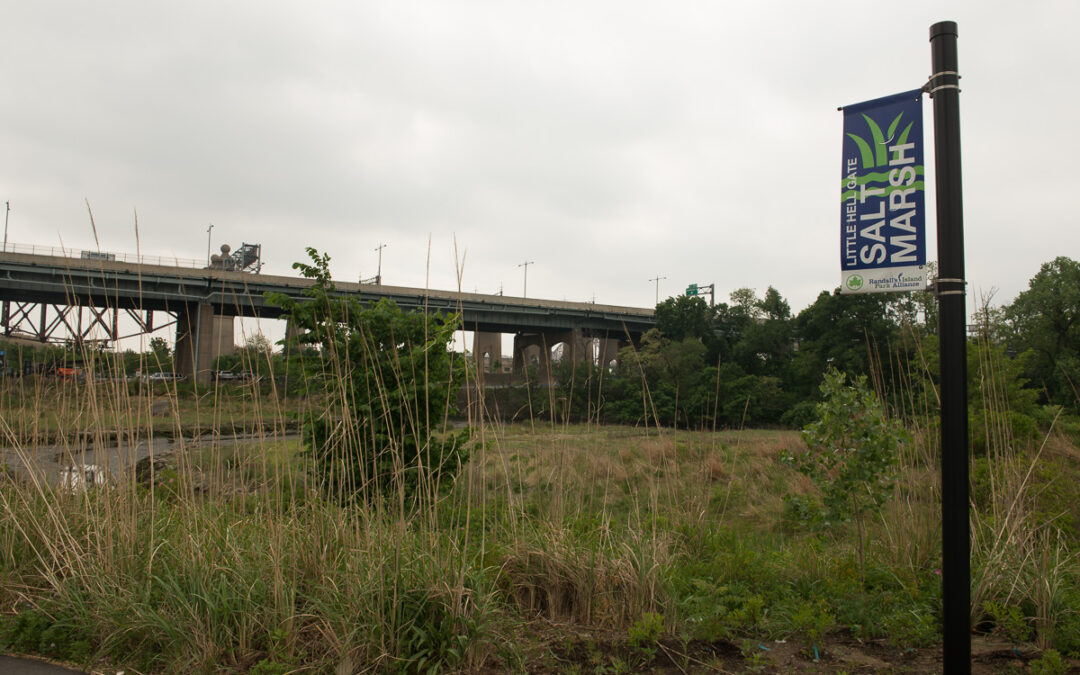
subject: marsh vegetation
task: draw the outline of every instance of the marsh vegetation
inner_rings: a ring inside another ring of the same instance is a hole
[[[380,333],[350,319],[365,308],[337,307],[308,326],[316,357],[303,364],[305,390],[283,391],[272,376],[255,386],[167,384],[150,393],[127,383],[6,378],[0,384],[0,428],[5,464],[0,483],[0,640],[7,651],[38,654],[95,668],[109,665],[135,672],[351,673],[356,672],[927,672],[940,668],[940,504],[933,354],[919,345],[933,336],[911,330],[906,341],[852,346],[865,351],[869,379],[834,375],[799,408],[811,429],[751,428],[739,417],[725,418],[723,365],[710,371],[713,393],[681,415],[686,388],[663,379],[664,351],[679,340],[642,347],[635,380],[617,371],[579,391],[580,379],[527,392],[538,413],[509,424],[476,400],[458,409],[456,379],[473,377],[446,349],[445,323],[410,324],[385,306],[387,324],[411,329],[380,345]],[[1075,407],[1038,399],[1023,387],[1014,359],[986,333],[972,343],[972,614],[977,672],[1065,672],[1080,651],[1080,449]],[[120,458],[106,487],[71,490],[38,478],[35,463],[78,463],[80,450],[120,438],[131,448],[163,434],[173,439],[169,451],[147,458]],[[620,425],[599,415],[607,387],[637,387],[638,421]],[[762,405],[751,388],[726,392],[745,412]],[[44,460],[30,457],[45,440],[66,450]],[[168,401],[168,414],[153,415],[156,400]],[[917,356],[896,360],[894,344]]]

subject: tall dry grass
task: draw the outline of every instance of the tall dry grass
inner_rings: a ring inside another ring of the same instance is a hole
[[[0,496],[0,592],[2,606],[46,616],[50,641],[37,647],[87,664],[99,658],[151,672],[188,672],[221,668],[241,671],[258,664],[292,664],[319,671],[470,669],[513,660],[516,626],[537,616],[619,628],[663,604],[660,573],[671,554],[671,536],[645,522],[669,489],[654,474],[674,466],[673,447],[646,437],[629,474],[588,451],[609,451],[597,428],[553,427],[550,434],[526,436],[486,417],[470,421],[478,451],[450,493],[421,489],[418,502],[334,499],[284,418],[288,412],[274,391],[175,385],[149,392],[119,381],[50,383],[41,378],[2,381],[4,457],[25,468],[4,472]],[[111,476],[106,487],[68,489],[57,478],[61,466],[97,464]],[[566,527],[588,514],[588,505],[609,502],[608,528]],[[345,377],[350,364],[329,359],[327,377]],[[225,427],[254,431],[234,443]],[[160,435],[173,440],[166,453],[153,443]],[[155,418],[155,404],[163,401],[168,412]],[[631,447],[643,441],[632,434],[625,439]],[[56,445],[42,456],[42,442]],[[97,451],[118,444],[110,456]]]
[[[1042,494],[1075,477],[1052,473],[1075,464],[1076,448],[1055,426],[1061,411],[1057,411],[1046,429],[1036,436],[1014,433],[1015,413],[1010,396],[1017,396],[1016,382],[1009,379],[1003,351],[993,347],[984,334],[970,346],[975,358],[968,397],[979,406],[972,409],[970,434],[985,439],[985,448],[977,448],[972,458],[971,510],[971,615],[973,626],[1002,632],[1003,628],[992,614],[1007,609],[1022,621],[1041,649],[1053,646],[1055,627],[1065,616],[1076,614],[1075,598],[1065,596],[1080,578],[1080,569],[1074,548],[1077,535],[1061,510],[1048,512],[1041,502]],[[940,446],[937,413],[939,397],[922,345],[917,345],[913,369],[904,371],[904,364],[894,362],[894,404],[907,420],[916,442],[901,448],[896,494],[880,521],[880,551],[890,565],[915,574],[939,563],[941,552]],[[1012,639],[1025,632],[1014,626],[1009,632]],[[1072,645],[1079,635],[1067,638]]]
[[[932,606],[932,574],[940,559],[938,451],[925,375],[913,372],[895,394],[911,421],[916,442],[899,448],[901,468],[893,499],[869,534],[871,556],[891,596],[859,584],[853,536],[842,527],[827,534],[784,525],[785,496],[813,496],[813,485],[779,460],[802,447],[797,432],[607,427],[555,418],[508,425],[479,406],[467,406],[473,454],[448,492],[429,484],[415,500],[338,500],[301,448],[290,416],[298,405],[323,406],[313,383],[292,399],[272,379],[256,388],[170,386],[148,393],[119,382],[51,384],[42,379],[4,380],[0,433],[7,457],[51,471],[5,471],[0,488],[0,607],[47,616],[48,640],[36,648],[85,663],[105,660],[146,672],[234,671],[277,665],[314,672],[522,669],[537,622],[624,634],[648,613],[662,615],[667,632],[710,638],[763,634],[786,640],[804,623],[879,616],[881,600],[911,595]],[[973,510],[973,617],[983,618],[988,601],[1022,606],[1040,644],[1050,645],[1069,605],[1065,595],[1078,576],[1076,559],[1066,540],[1038,508],[1036,470],[1048,455],[1076,451],[1052,430],[1032,449],[1010,437],[1002,395],[990,393],[987,505]],[[123,442],[105,489],[65,490],[55,479],[60,464],[83,464],[117,439]],[[136,467],[136,449],[163,436],[174,440],[169,453]],[[328,354],[323,378],[347,378],[351,367],[346,355]],[[994,363],[987,363],[986,391],[999,391]],[[44,442],[56,443],[59,458],[38,456]],[[448,429],[462,421],[445,418],[431,426]],[[164,400],[168,414],[155,417],[155,402]],[[235,430],[248,432],[239,444],[231,441]]]

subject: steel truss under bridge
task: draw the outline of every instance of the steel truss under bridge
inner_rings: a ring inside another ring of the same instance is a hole
[[[169,320],[155,326],[153,310],[141,310],[75,305],[12,301],[3,301],[0,305],[0,332],[5,337],[18,337],[43,342],[72,342],[79,344],[90,342],[113,342],[125,338],[150,333],[176,323],[176,313],[157,310]],[[134,332],[121,335],[121,320],[128,326],[134,326]]]

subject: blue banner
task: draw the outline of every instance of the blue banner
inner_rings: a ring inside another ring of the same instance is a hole
[[[841,293],[855,293],[924,290],[926,286],[925,183],[921,89],[844,107],[841,227]]]

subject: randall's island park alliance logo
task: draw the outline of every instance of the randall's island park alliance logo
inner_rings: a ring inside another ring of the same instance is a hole
[[[855,273],[845,275],[843,281],[843,287],[848,293],[898,291],[919,291],[926,290],[927,282],[927,269],[924,265],[916,268],[914,273],[906,272],[897,272],[888,276],[878,273],[868,277]]]
[[[844,288],[851,292],[859,292],[863,287],[865,283],[863,278],[860,274],[854,273],[846,276],[844,283]]]
[[[843,163],[841,181],[841,242],[842,292],[851,293],[923,290],[926,285],[925,256],[923,136],[920,91],[916,90],[850,106],[844,107]]]

